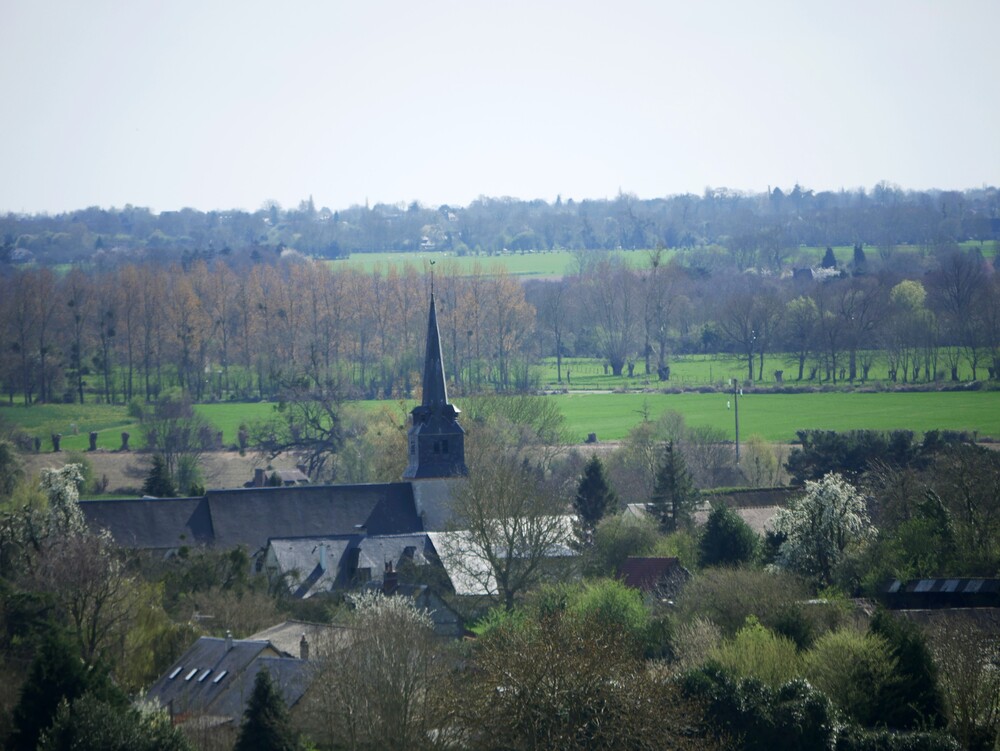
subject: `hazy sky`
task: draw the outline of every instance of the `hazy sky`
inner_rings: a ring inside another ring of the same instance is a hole
[[[255,210],[270,198],[290,207],[312,194],[317,207],[342,208],[367,201],[466,204],[481,195],[534,199],[613,197],[620,190],[648,198],[720,187],[752,191],[798,183],[815,190],[866,187],[883,180],[908,188],[960,189],[1000,183],[1000,0],[786,2],[465,0],[276,2],[0,0],[0,211],[55,212],[92,206]]]

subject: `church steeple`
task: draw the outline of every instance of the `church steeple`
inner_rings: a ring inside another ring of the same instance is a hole
[[[408,465],[403,475],[404,479],[438,478],[460,476],[468,474],[464,459],[464,431],[456,419],[460,411],[448,401],[447,389],[434,296],[432,292],[430,306],[423,378],[422,403],[412,410],[412,424],[408,432]]]

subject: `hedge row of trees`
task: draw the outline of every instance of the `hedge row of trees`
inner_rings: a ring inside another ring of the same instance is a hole
[[[993,377],[1000,373],[1000,277],[977,251],[950,250],[934,256],[908,258],[904,264],[853,264],[851,272],[803,280],[696,267],[694,258],[668,258],[661,250],[630,258],[602,253],[581,254],[577,268],[559,280],[521,284],[499,267],[477,266],[468,274],[449,264],[436,265],[433,277],[446,360],[458,391],[524,391],[534,386],[531,365],[541,356],[556,355],[558,378],[563,379],[562,355],[600,357],[617,376],[625,371],[667,381],[673,353],[722,352],[743,360],[749,381],[769,380],[780,369],[791,380],[855,381],[882,376],[900,382]],[[180,387],[192,400],[276,398],[292,384],[319,386],[336,384],[344,396],[391,397],[412,395],[419,381],[431,267],[341,272],[294,255],[238,269],[220,261],[181,266],[126,265],[102,272],[75,268],[62,277],[45,268],[29,268],[0,278],[0,383],[11,401],[18,395],[27,403],[95,399],[111,403],[154,398],[165,388]],[[873,372],[875,361],[888,363],[887,372]]]
[[[316,207],[311,198],[287,209],[270,200],[255,212],[237,210],[201,212],[189,208],[155,214],[146,208],[129,206],[119,209],[90,208],[54,216],[0,215],[0,261],[29,257],[46,264],[92,259],[107,263],[147,252],[170,261],[235,253],[267,255],[286,246],[314,256],[336,257],[356,252],[435,250],[492,253],[508,250],[686,248],[720,245],[728,249],[742,268],[757,265],[778,269],[799,246],[870,244],[888,255],[900,243],[926,247],[969,240],[995,241],[1000,220],[1000,194],[995,187],[956,191],[905,191],[884,181],[872,189],[817,193],[799,185],[755,194],[709,187],[700,196],[691,194],[644,200],[623,192],[611,200],[553,201],[482,197],[468,206],[376,205],[355,206],[339,211]]]

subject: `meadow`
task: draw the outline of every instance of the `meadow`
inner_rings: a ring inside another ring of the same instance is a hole
[[[934,429],[963,430],[984,437],[1000,438],[1000,391],[920,392],[889,392],[867,393],[837,391],[795,394],[745,393],[738,402],[741,439],[756,433],[773,442],[791,442],[799,429],[851,430],[856,429],[890,430],[905,429],[919,433]],[[555,399],[565,418],[565,433],[570,443],[582,443],[591,432],[603,441],[621,440],[642,419],[654,420],[670,409],[683,415],[688,425],[716,427],[732,440],[735,424],[734,395],[722,391],[714,393],[604,393],[568,392],[538,398]],[[120,448],[120,432],[130,431],[132,448],[141,448],[140,426],[128,415],[125,407],[94,405],[36,405],[31,407],[7,406],[0,408],[0,418],[42,439],[42,452],[51,451],[50,434],[61,433],[64,451],[86,451],[89,431],[98,431],[98,448],[111,451]],[[272,416],[275,404],[262,402],[197,405],[197,411],[224,433],[225,444],[236,444],[239,425]],[[357,408],[368,411],[386,408],[402,416],[413,404],[387,401],[352,402]],[[456,404],[461,408],[463,399],[455,397]]]
[[[486,271],[499,264],[511,275],[527,278],[552,278],[572,274],[579,266],[579,253],[599,253],[608,251],[576,251],[555,250],[551,251],[507,251],[495,254],[469,254],[462,256],[443,251],[356,253],[346,259],[325,261],[333,269],[348,268],[369,273],[377,268],[386,271],[391,267],[400,269],[409,264],[421,271],[426,270],[431,262],[456,265],[461,273],[469,273],[478,262]],[[790,255],[787,264],[791,266],[818,266],[825,253],[825,247],[810,246],[796,248]],[[610,252],[627,259],[633,266],[644,268],[648,262],[647,250]],[[970,241],[960,244],[965,249],[978,248],[988,259],[997,253],[997,243],[982,243]],[[834,246],[833,250],[838,263],[844,267],[853,260],[853,246]],[[925,254],[928,250],[919,246],[899,245],[893,252]],[[877,257],[879,249],[868,246],[865,253],[871,258]],[[678,252],[677,248],[666,251],[667,260]]]

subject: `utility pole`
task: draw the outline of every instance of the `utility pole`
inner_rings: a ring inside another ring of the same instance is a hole
[[[735,448],[736,464],[739,465],[740,459],[739,421],[738,404],[739,393],[738,384],[738,379],[734,378],[732,379],[733,389],[733,395],[735,422]]]

